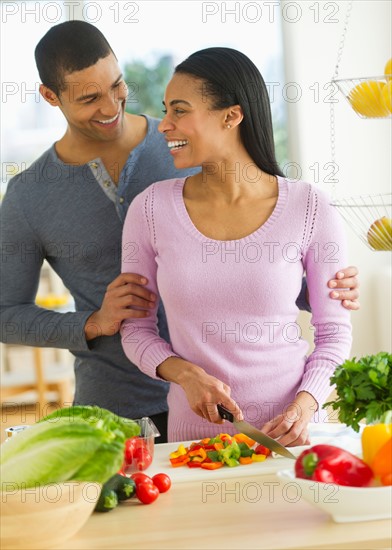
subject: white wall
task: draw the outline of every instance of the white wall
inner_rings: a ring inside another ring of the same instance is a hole
[[[322,167],[331,160],[329,103],[325,102],[328,92],[322,88],[331,78],[334,73],[348,2],[344,1],[324,2],[293,2],[283,1],[282,8],[284,17],[283,30],[285,45],[285,63],[286,81],[298,84],[289,91],[302,90],[301,98],[296,102],[287,102],[289,121],[291,160],[299,163],[302,171],[302,178],[314,184],[315,163],[319,163],[320,173],[319,186],[332,194],[332,186],[322,181],[328,173]],[[343,96],[339,94],[339,103],[335,104],[336,134],[336,161],[339,167],[338,181],[335,198],[356,196],[364,194],[391,192],[391,119],[361,119],[351,108]],[[352,356],[374,353],[382,350],[391,351],[391,252],[374,252],[367,248],[346,223],[351,264],[358,266],[360,273],[361,310],[352,314],[354,333]],[[339,72],[339,78],[364,77],[382,75],[386,61],[392,56],[391,37],[391,2],[387,0],[354,0]],[[309,326],[309,317],[302,316],[303,327]],[[318,4],[319,22],[316,22],[315,4]],[[318,85],[320,93],[319,99],[314,95]]]

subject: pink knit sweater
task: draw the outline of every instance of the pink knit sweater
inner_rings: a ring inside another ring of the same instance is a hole
[[[319,404],[317,415],[326,416],[320,408],[331,391],[329,380],[336,366],[348,357],[351,344],[350,313],[337,301],[329,299],[327,281],[347,264],[345,238],[341,220],[323,192],[307,183],[290,181],[278,176],[279,196],[272,214],[260,228],[246,237],[232,241],[218,241],[204,237],[193,224],[187,212],[183,198],[184,179],[172,179],[153,184],[135,198],[130,207],[124,224],[122,271],[138,273],[149,278],[149,288],[163,300],[168,322],[171,346],[158,336],[156,314],[147,318],[124,321],[121,331],[123,348],[128,358],[150,377],[156,378],[156,367],[170,356],[178,356],[194,363],[230,386],[232,398],[239,404],[246,420],[259,427],[284,409],[299,391],[305,390],[314,396]],[[169,393],[169,441],[181,441],[216,435],[223,430],[221,426],[209,423],[191,411],[182,387],[172,382]],[[305,270],[312,309],[312,324],[315,328],[315,350],[307,357],[308,345],[301,337],[300,327],[296,323],[298,312],[296,302]],[[226,422],[223,432],[235,433],[233,427]]]

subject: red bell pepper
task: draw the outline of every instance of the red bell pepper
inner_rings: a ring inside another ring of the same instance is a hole
[[[368,486],[372,481],[374,476],[370,467],[360,458],[341,448],[335,446],[320,444],[312,447],[302,452],[296,460],[295,467],[295,471],[296,477],[322,482],[346,486],[361,487]]]

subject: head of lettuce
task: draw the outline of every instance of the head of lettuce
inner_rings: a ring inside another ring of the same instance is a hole
[[[76,406],[57,410],[1,446],[0,470],[2,490],[33,487],[64,481],[91,481],[103,484],[120,469],[123,462],[125,442],[127,439],[140,433],[140,426],[132,420],[119,417],[107,410],[94,406]]]

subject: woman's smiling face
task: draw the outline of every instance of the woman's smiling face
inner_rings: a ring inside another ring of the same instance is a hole
[[[203,93],[203,81],[187,74],[178,73],[173,76],[166,89],[164,104],[165,108],[165,115],[159,126],[159,131],[165,134],[165,138],[168,143],[176,168],[185,168],[199,166],[206,163],[219,161],[223,152],[223,139],[225,135],[225,110],[212,110],[211,100]]]

